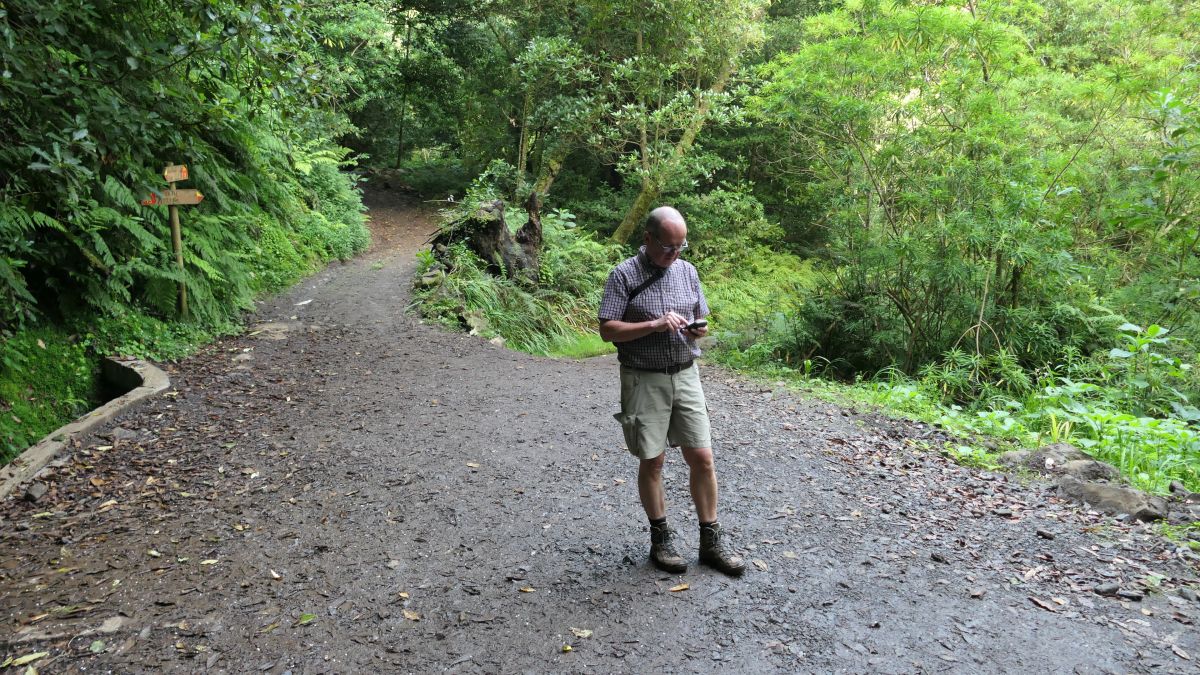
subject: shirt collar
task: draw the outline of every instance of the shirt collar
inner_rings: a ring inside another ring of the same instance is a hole
[[[652,272],[657,270],[665,273],[671,267],[661,267],[655,264],[650,258],[646,252],[646,245],[641,245],[638,250],[637,258],[644,268]]]

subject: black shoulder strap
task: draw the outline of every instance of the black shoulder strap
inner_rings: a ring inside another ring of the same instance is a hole
[[[638,295],[661,278],[664,274],[665,270],[661,268],[656,268],[651,272],[651,276],[632,290],[630,291],[627,302],[632,302]]]

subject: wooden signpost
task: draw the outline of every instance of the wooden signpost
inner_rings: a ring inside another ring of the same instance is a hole
[[[198,205],[203,199],[203,194],[195,189],[177,189],[175,183],[189,179],[188,168],[184,165],[167,164],[163,172],[163,177],[170,185],[169,189],[152,193],[148,199],[142,200],[142,204],[147,206],[164,205],[168,206],[173,248],[178,269],[181,275],[184,271],[182,235],[178,211],[178,205]],[[179,303],[181,314],[186,317],[188,313],[186,285],[181,278],[179,285]]]

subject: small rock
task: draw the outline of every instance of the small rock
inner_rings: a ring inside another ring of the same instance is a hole
[[[1008,508],[998,508],[993,510],[993,514],[1002,517],[1012,517],[1013,513],[1012,509]]]
[[[941,553],[939,552],[933,552],[930,557],[933,561],[946,564],[950,561]]]
[[[1185,599],[1192,602],[1200,601],[1200,596],[1197,595],[1196,591],[1188,587],[1183,587],[1179,589],[1179,595]]]
[[[981,588],[977,588],[970,591],[970,597],[976,599],[980,599],[984,597],[986,593],[986,590]]]
[[[1169,485],[1169,492],[1177,499],[1184,501],[1188,501],[1194,498],[1200,498],[1200,495],[1190,492],[1180,481],[1171,481]]]
[[[48,486],[44,483],[39,481],[31,484],[24,495],[24,499],[29,502],[36,502],[48,491]]]
[[[114,441],[130,441],[136,439],[139,435],[137,432],[123,427],[114,427],[109,436]]]
[[[1133,590],[1118,590],[1117,596],[1124,599],[1135,601],[1139,601],[1143,599],[1144,595],[1141,591]]]
[[[1119,584],[1115,583],[1105,583],[1097,585],[1093,588],[1093,592],[1099,595],[1106,596],[1115,596],[1119,591]]]
[[[1030,452],[1025,450],[1016,450],[1003,453],[999,456],[998,461],[1002,466],[1011,467],[1022,467],[1026,465],[1029,459]]]
[[[1054,533],[1044,529],[1037,529],[1036,532],[1037,536],[1047,540],[1053,540],[1055,537]]]

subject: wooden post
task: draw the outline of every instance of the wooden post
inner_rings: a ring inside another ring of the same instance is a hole
[[[170,224],[172,236],[172,242],[178,270],[182,276],[184,272],[184,266],[181,228],[178,211],[178,206],[172,204],[168,207]],[[179,282],[179,304],[181,315],[186,318],[188,316],[187,293],[185,281],[181,278]]]
[[[182,317],[187,318],[188,313],[186,283],[182,277],[185,270],[183,257],[182,238],[182,231],[179,217],[178,206],[174,204],[168,205],[169,213],[169,220],[171,229],[173,250],[175,255],[177,268],[181,276],[179,283],[179,309]],[[173,161],[164,171],[164,176],[169,182],[170,188],[173,193],[177,188],[175,180],[180,176],[172,175],[174,165]],[[186,176],[186,168],[183,175]]]

